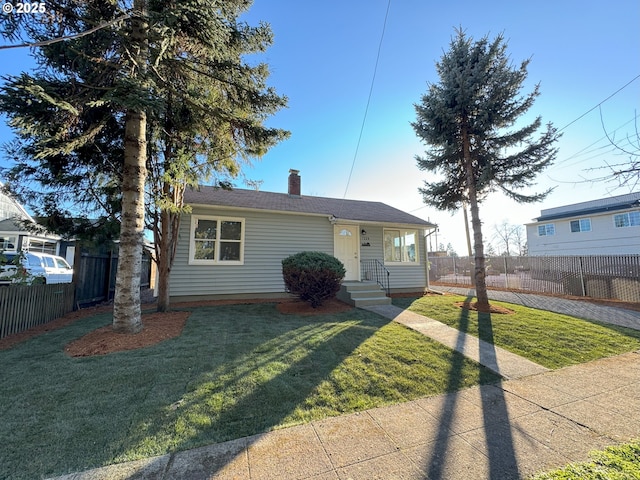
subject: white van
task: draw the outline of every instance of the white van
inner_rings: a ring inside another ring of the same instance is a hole
[[[32,280],[35,279],[35,283],[41,282],[49,284],[60,283],[68,283],[72,282],[73,274],[73,268],[61,257],[44,253],[32,252],[25,252],[22,265]],[[6,277],[12,276],[15,272],[20,254],[13,252],[0,253],[0,284],[7,284],[12,281]]]

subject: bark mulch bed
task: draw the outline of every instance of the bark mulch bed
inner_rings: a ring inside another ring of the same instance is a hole
[[[152,313],[142,315],[143,328],[141,332],[135,334],[117,333],[109,326],[99,328],[68,344],[65,348],[65,352],[71,357],[83,357],[97,355],[103,355],[115,352],[138,349],[154,345],[166,340],[180,336],[190,312],[185,311]]]
[[[143,330],[137,334],[114,333],[109,326],[98,329],[70,343],[64,350],[71,356],[105,355],[109,353],[147,347],[180,335],[190,312],[176,311],[175,312],[143,314]],[[181,303],[175,304],[176,307],[193,307],[232,304],[267,303],[277,302],[277,310],[283,314],[308,315],[333,314],[352,310],[352,306],[335,299],[328,301],[323,305],[315,309],[305,302],[289,299],[257,299],[255,300],[222,300]],[[113,307],[109,305],[81,309],[46,324],[34,327],[24,332],[10,336],[0,340],[0,350],[7,349],[21,342],[43,333],[57,329],[70,324],[80,319],[99,314],[111,312]],[[594,303],[640,311],[640,305],[636,303],[608,300],[588,299],[583,297],[561,296],[568,299],[586,301]],[[512,314],[512,310],[491,304],[491,313],[502,314]],[[458,302],[457,307],[477,310],[476,303]],[[415,296],[415,293],[392,295],[395,296]],[[144,308],[152,308],[154,304],[145,304]]]
[[[490,304],[488,309],[486,306],[478,306],[477,302],[456,302],[455,304],[457,307],[482,313],[499,314],[511,314],[516,313],[512,310],[507,308],[492,304]]]
[[[72,357],[83,357],[95,355],[103,355],[111,353],[148,347],[180,335],[190,313],[185,311],[173,311],[162,313],[146,313],[142,315],[143,330],[136,334],[115,333],[110,326],[102,327],[68,344],[65,348],[65,352]],[[258,299],[256,300],[223,300],[180,303],[174,304],[177,308],[235,304],[266,303],[277,302],[277,310],[282,314],[314,315],[338,313],[350,310],[354,307],[334,299],[315,309],[306,303],[289,299]],[[46,332],[63,327],[83,318],[102,313],[112,312],[113,306],[102,306],[82,309],[50,322],[0,340],[0,350],[10,348],[16,344]],[[155,306],[147,303],[143,308]]]
[[[333,314],[352,310],[354,307],[334,298],[326,301],[320,306],[316,308],[311,307],[308,303],[298,300],[286,302],[277,303],[277,310],[283,314],[308,315]]]

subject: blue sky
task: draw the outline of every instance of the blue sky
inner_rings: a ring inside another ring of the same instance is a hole
[[[473,38],[503,34],[508,41],[508,52],[515,63],[531,57],[526,92],[539,82],[542,90],[526,121],[538,115],[563,130],[556,164],[539,176],[539,190],[556,187],[553,193],[540,204],[519,205],[495,193],[481,206],[485,237],[491,241],[493,226],[505,220],[513,224],[524,224],[540,214],[540,209],[630,192],[626,189],[613,190],[613,185],[583,181],[603,174],[588,169],[626,160],[607,145],[598,108],[579,118],[640,74],[640,4],[637,0],[532,2],[487,1],[427,2],[420,0],[330,0],[319,2],[284,0],[255,0],[251,10],[242,18],[250,23],[268,22],[274,33],[274,45],[258,59],[271,65],[270,85],[289,98],[289,107],[268,120],[268,124],[291,130],[291,138],[271,150],[264,158],[243,171],[250,180],[263,180],[262,191],[286,192],[289,168],[301,170],[302,194],[347,198],[382,201],[440,225],[439,243],[452,243],[460,255],[466,251],[462,216],[425,207],[417,190],[431,174],[417,170],[413,156],[424,152],[409,123],[415,119],[414,107],[430,82],[438,82],[434,66],[448,46],[455,28],[461,27]],[[601,105],[605,127],[622,141],[635,133],[634,117],[640,113],[640,77]],[[0,51],[0,73],[14,73],[29,67],[27,51]],[[388,5],[389,9],[375,80],[359,147],[358,140],[363,122]],[[11,139],[11,133],[0,121],[0,143]],[[347,190],[347,182],[353,164],[353,173]],[[241,178],[236,186],[246,188]]]

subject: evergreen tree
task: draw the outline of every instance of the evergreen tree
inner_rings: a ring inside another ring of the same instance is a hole
[[[440,83],[428,85],[428,91],[415,106],[418,119],[412,124],[417,136],[429,147],[424,156],[416,156],[419,169],[441,173],[441,179],[426,183],[420,190],[426,203],[439,209],[456,211],[466,202],[470,207],[474,237],[475,272],[474,276],[479,309],[489,307],[485,278],[485,263],[479,204],[490,192],[498,190],[518,202],[534,202],[543,199],[550,191],[527,195],[517,191],[533,184],[536,175],[555,160],[556,151],[553,146],[559,135],[550,123],[537,139],[532,138],[541,127],[541,118],[537,117],[532,123],[519,128],[515,127],[517,120],[530,109],[539,93],[538,84],[530,94],[520,95],[527,73],[528,59],[516,67],[512,65],[506,51],[507,44],[501,35],[491,42],[487,36],[476,42],[461,30],[457,30],[448,50],[436,65]]]
[[[196,188],[201,181],[211,181],[223,188],[230,187],[230,181],[240,173],[242,165],[252,158],[259,158],[274,144],[288,136],[288,132],[262,126],[264,119],[286,105],[286,100],[267,87],[266,82],[269,73],[266,65],[260,64],[250,67],[242,62],[241,55],[263,51],[271,42],[271,31],[263,25],[257,28],[241,27],[242,35],[229,34],[216,49],[206,48],[185,48],[183,42],[176,42],[168,47],[180,61],[169,61],[161,65],[161,76],[165,81],[162,108],[158,110],[158,117],[153,121],[150,186],[149,191],[153,193],[150,203],[149,227],[153,231],[159,272],[158,297],[158,311],[166,311],[169,307],[169,275],[174,259],[181,213],[189,210],[182,202],[185,188]],[[234,25],[236,12],[231,10],[223,20],[229,25]],[[183,86],[176,90],[175,85]]]
[[[34,52],[40,66],[34,74],[4,78],[4,90],[0,97],[0,110],[7,115],[19,139],[8,150],[17,155],[17,163],[6,177],[37,182],[47,199],[45,211],[60,216],[70,212],[61,207],[66,199],[81,207],[111,207],[111,214],[121,217],[120,258],[114,306],[114,329],[132,332],[141,330],[139,284],[145,209],[145,188],[150,209],[177,215],[181,210],[181,193],[187,185],[194,185],[206,175],[227,169],[232,174],[237,172],[238,157],[259,155],[278,140],[286,136],[284,131],[262,127],[265,117],[284,105],[285,100],[264,86],[268,72],[264,65],[248,66],[240,56],[265,49],[272,40],[267,24],[252,28],[237,21],[237,17],[251,5],[247,0],[228,0],[223,2],[134,0],[130,1],[64,0],[50,6],[40,23],[11,14],[2,17],[2,34],[6,38],[41,42]],[[160,219],[158,231],[177,226],[174,218]],[[175,238],[175,230],[164,238]]]

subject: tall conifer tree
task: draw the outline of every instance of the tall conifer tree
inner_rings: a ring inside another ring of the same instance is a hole
[[[475,42],[460,29],[436,66],[440,82],[428,85],[428,91],[415,106],[417,118],[412,125],[417,136],[428,148],[424,156],[416,156],[419,169],[440,173],[439,179],[425,182],[421,191],[425,203],[442,210],[456,211],[467,203],[470,207],[474,240],[475,269],[474,274],[478,308],[489,308],[485,277],[485,262],[479,205],[490,192],[498,190],[518,202],[534,202],[543,199],[551,190],[533,194],[523,194],[518,190],[533,185],[536,175],[553,162],[556,154],[554,144],[558,137],[556,129],[549,123],[538,138],[534,138],[541,126],[541,117],[521,127],[515,125],[531,107],[539,93],[538,84],[530,94],[521,95],[529,61],[524,61],[518,66],[513,66],[506,52],[507,45],[502,36],[490,41],[487,36]]]
[[[262,127],[265,117],[285,105],[285,100],[264,85],[268,72],[264,65],[248,66],[241,55],[261,51],[272,42],[270,28],[263,24],[254,28],[238,22],[238,16],[250,7],[250,0],[227,0],[222,2],[139,0],[63,0],[49,6],[41,21],[24,21],[16,15],[2,17],[2,34],[6,38],[41,42],[34,52],[40,66],[35,73],[4,78],[4,90],[0,97],[0,110],[8,116],[18,138],[7,150],[18,160],[6,177],[37,182],[42,194],[31,194],[31,200],[42,198],[45,212],[59,217],[71,213],[63,208],[66,201],[97,209],[108,207],[112,215],[121,215],[120,258],[114,308],[114,329],[131,332],[140,331],[139,262],[143,238],[145,187],[148,208],[156,212],[172,212],[177,216],[181,210],[181,194],[188,184],[192,186],[215,172],[237,173],[239,158],[262,155],[268,147],[286,136],[284,131]],[[162,219],[156,232],[176,225],[175,218]],[[34,187],[32,182],[22,192],[28,195]],[[175,239],[175,231],[167,237]]]

